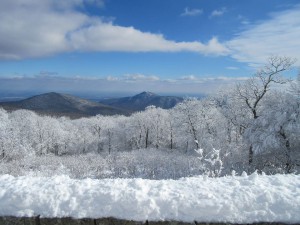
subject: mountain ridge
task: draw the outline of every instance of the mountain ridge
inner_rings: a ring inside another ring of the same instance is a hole
[[[98,102],[85,99],[68,94],[53,92],[46,93],[33,96],[22,100],[5,102],[0,102],[0,106],[7,110],[12,111],[20,109],[32,110],[40,114],[59,116],[68,116],[72,118],[77,118],[81,117],[94,116],[98,114],[105,115],[129,115],[138,111],[142,111],[147,107],[151,105],[165,109],[173,108],[179,102],[183,101],[183,98],[171,96],[161,96],[151,92],[145,91],[136,95],[128,97],[106,99]]]
[[[119,109],[115,107],[105,105],[100,103],[77,97],[72,95],[52,92],[37,95],[21,100],[17,101],[5,102],[0,103],[3,108],[9,110],[25,109],[34,111],[41,114],[54,115],[63,115],[73,117],[93,116],[98,114],[107,115],[114,115],[119,114],[124,115],[128,115],[132,113],[127,110]]]
[[[151,92],[147,92],[145,91],[134,96],[118,98],[107,99],[100,101],[99,102],[107,105],[134,111],[140,111],[145,110],[146,107],[152,105],[165,109],[169,109],[173,107],[178,103],[183,101],[183,97],[169,96],[161,96],[157,94]]]

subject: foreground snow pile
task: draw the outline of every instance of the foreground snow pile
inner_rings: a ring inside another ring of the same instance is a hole
[[[300,175],[285,175],[263,176],[253,174],[249,176],[213,178],[202,177],[171,180],[115,179],[93,180],[94,179],[74,180],[66,176],[45,177],[15,177],[8,175],[0,176],[0,215],[29,216],[40,215],[44,217],[65,217],[69,216],[77,218],[88,217],[92,218],[111,217],[141,221],[146,220],[173,220],[190,222],[195,220],[203,222],[216,221],[243,223],[248,223],[261,221],[270,222],[274,221],[295,223],[300,221]]]

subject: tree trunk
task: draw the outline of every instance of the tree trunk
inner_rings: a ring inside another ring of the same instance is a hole
[[[112,147],[111,143],[112,139],[112,133],[109,129],[108,131],[108,153],[111,154]]]
[[[286,159],[285,168],[285,172],[287,173],[291,173],[292,171],[292,161],[290,153],[291,152],[290,143],[284,131],[282,126],[280,127],[280,131],[279,133],[284,140],[286,149],[285,152]]]
[[[149,135],[149,131],[148,127],[146,131],[145,144],[145,148],[148,148],[148,141]]]
[[[194,139],[194,143],[196,144],[196,149],[199,149],[199,145],[197,137],[196,130],[192,122],[190,117],[188,117],[190,126],[191,126],[192,135]]]
[[[196,149],[199,149],[199,145],[197,137],[195,128],[194,127],[193,125],[192,127],[192,132],[194,140],[194,142],[196,145]]]
[[[250,168],[253,162],[253,154],[254,154],[253,150],[253,146],[251,145],[250,144],[249,151],[249,155],[248,162],[249,168]]]
[[[186,145],[186,155],[188,152],[189,144],[187,140]]]
[[[59,150],[58,152],[59,147],[58,144],[55,144],[54,148],[54,152],[55,156],[58,156]]]
[[[173,132],[171,128],[170,139],[170,149],[173,149]]]
[[[1,151],[2,158],[5,158],[5,151],[3,142],[1,143],[2,147],[2,153]]]

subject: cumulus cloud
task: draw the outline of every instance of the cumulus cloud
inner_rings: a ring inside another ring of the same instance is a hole
[[[184,10],[184,12],[180,15],[183,16],[197,16],[202,14],[203,13],[203,9],[198,9],[194,8],[196,9],[191,9],[188,7],[187,6]]]
[[[300,47],[299,41],[300,33],[300,20],[296,18],[300,18],[300,4],[291,9],[271,14],[270,19],[252,25],[248,25],[244,31],[236,35],[236,37],[226,43],[227,47],[231,50],[231,56],[235,59],[241,62],[245,62],[251,64],[257,64],[264,63],[269,56],[274,55],[287,56],[299,59],[297,60],[298,66],[300,65],[299,57]]]
[[[80,1],[71,0],[65,1],[50,1],[45,0],[41,1],[36,1],[32,0],[24,1],[19,0],[13,1],[4,0],[0,2],[0,12],[1,16],[0,31],[1,40],[0,45],[0,58],[5,59],[20,59],[30,57],[35,57],[49,55],[70,50],[66,36],[66,32],[72,30],[77,29],[78,25],[84,23],[86,20],[86,16],[72,11],[71,9],[80,3]],[[64,14],[60,12],[64,10]]]
[[[80,51],[113,51],[136,52],[150,52],[154,51],[159,52],[175,52],[184,51],[197,52],[203,54],[209,54],[224,55],[228,53],[228,50],[220,43],[216,37],[214,37],[206,44],[199,42],[176,42],[165,39],[163,35],[140,31],[132,27],[125,27],[114,25],[111,23],[104,23],[100,21],[95,21],[95,22],[69,33],[69,39],[72,49]]]
[[[209,42],[203,43],[198,41],[192,42],[179,42],[168,40],[161,34],[157,34],[141,31],[133,27],[126,27],[117,25],[100,17],[90,16],[83,13],[84,10],[78,10],[78,8],[83,7],[87,4],[95,4],[100,7],[104,6],[103,0],[67,0],[63,1],[49,0],[40,0],[42,1],[30,0],[25,1],[19,0],[4,0],[0,2],[0,12],[1,16],[0,31],[1,40],[0,45],[0,59],[22,59],[36,57],[42,57],[61,53],[77,51],[110,51],[133,52],[171,52],[188,51],[203,54],[224,55],[228,54],[228,49],[221,44],[216,38],[212,38]]]

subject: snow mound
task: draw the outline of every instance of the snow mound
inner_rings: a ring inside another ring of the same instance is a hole
[[[71,179],[67,176],[43,177],[32,177],[28,176],[16,177],[5,175],[0,176],[0,216],[33,216],[40,215],[44,217],[67,217],[82,218],[86,217],[93,218],[112,217],[140,221],[150,220],[154,221],[161,220],[172,220],[188,222],[194,221],[211,222],[251,223],[256,222],[277,222],[296,223],[300,222],[300,175],[280,175],[266,176],[253,174],[249,176],[236,177],[238,176],[217,178],[199,177],[176,180],[115,179],[105,179],[101,180],[89,179],[77,180]]]

